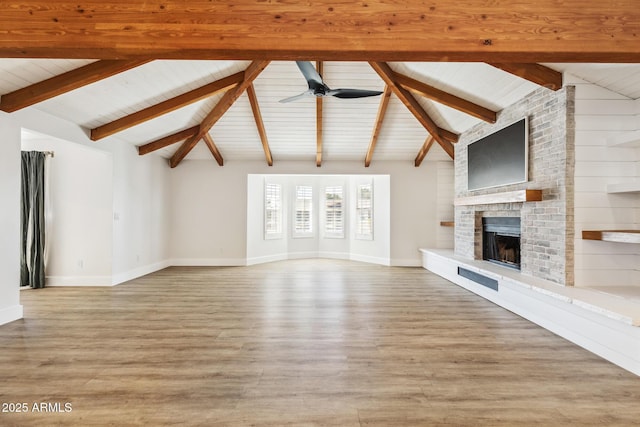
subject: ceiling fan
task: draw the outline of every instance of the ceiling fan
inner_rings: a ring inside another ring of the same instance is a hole
[[[301,94],[280,100],[281,104],[297,100],[309,96],[321,97],[332,96],[339,98],[357,98],[375,96],[382,94],[382,91],[377,91],[357,89],[349,89],[345,88],[331,89],[323,82],[322,78],[310,61],[297,61],[295,62],[307,81],[309,89]]]

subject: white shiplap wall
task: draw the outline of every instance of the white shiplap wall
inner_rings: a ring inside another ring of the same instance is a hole
[[[436,163],[437,169],[437,214],[438,222],[445,221],[453,221],[455,216],[453,203],[455,194],[454,185],[454,164],[450,161],[440,161]],[[437,248],[442,249],[452,249],[454,241],[454,227],[449,227],[439,226],[437,229]]]
[[[640,129],[639,102],[567,74],[564,84],[576,86],[576,120],[575,209],[575,286],[640,286],[640,245],[586,240],[581,239],[581,230],[604,229],[636,229],[640,227],[640,192],[613,194],[607,193],[607,185],[638,180],[640,176],[640,147],[611,147],[608,142],[611,138]]]

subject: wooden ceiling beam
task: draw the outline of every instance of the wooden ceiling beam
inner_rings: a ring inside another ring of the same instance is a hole
[[[14,112],[54,97],[60,95],[142,65],[151,61],[147,60],[100,60],[80,67],[12,92],[2,95],[0,99],[0,110],[7,112]]]
[[[560,90],[563,86],[563,74],[548,67],[535,63],[488,63],[492,66],[527,80],[555,91]]]
[[[211,83],[154,105],[98,127],[91,130],[91,139],[96,141],[147,121],[176,110],[188,105],[232,88],[242,81],[244,76],[244,72],[239,72]]]
[[[247,88],[264,69],[268,65],[269,61],[258,60],[251,63],[244,72],[244,77],[242,82],[232,89],[228,90],[201,123],[199,131],[194,135],[185,141],[179,149],[174,154],[170,160],[170,165],[173,169],[180,163],[211,128],[226,112]]]
[[[161,2],[133,1],[90,1],[82,4],[44,0],[32,0],[20,2],[0,2],[0,57],[124,59],[143,56],[161,59],[212,59],[327,60],[529,62],[637,62],[640,52],[640,11],[635,0],[606,1],[548,0],[509,2],[488,2],[484,0],[431,0],[427,2],[406,0],[361,2],[332,2],[331,7],[324,1],[241,1],[232,5],[227,1],[203,1],[165,0]]]
[[[268,166],[273,166],[273,160],[264,124],[260,110],[256,93],[253,84],[250,84],[247,89],[247,92],[254,117],[263,148],[265,156]]]
[[[137,147],[139,155],[145,155],[168,146],[184,140],[194,135],[200,130],[200,126],[198,125],[179,132],[143,145]]]
[[[225,165],[224,164],[223,158],[217,147],[214,142],[209,133],[205,133],[202,137],[202,138],[220,167],[221,166]]]
[[[454,158],[454,148],[452,144],[448,139],[443,137],[441,129],[435,124],[431,118],[408,90],[404,88],[397,82],[395,72],[391,69],[389,65],[383,62],[368,62],[372,67],[380,76],[391,89],[394,93],[425,128],[452,159]]]
[[[210,129],[209,127],[203,134],[202,129],[202,124],[201,122],[198,132],[187,139],[178,149],[170,159],[170,164],[171,168],[175,168],[189,153],[203,137],[204,133],[207,133]],[[213,112],[218,112],[221,118],[223,114],[233,103],[235,95],[239,97],[241,93],[237,93],[237,86],[236,88],[226,92],[209,114]],[[224,109],[224,112],[220,111]]]
[[[492,123],[496,122],[497,113],[489,109],[457,96],[436,88],[432,86],[399,73],[395,73],[395,77],[398,84],[412,92],[430,99],[443,105],[450,107],[487,122]]]
[[[414,162],[415,167],[419,167],[431,148],[434,142],[434,139],[430,134],[426,139],[415,159]]]
[[[385,85],[384,91],[381,98],[373,133],[371,139],[365,158],[365,167],[369,167],[371,163],[373,154],[378,140],[384,118],[389,102],[392,92],[389,85]]]
[[[452,143],[457,143],[459,139],[459,135],[453,132],[449,131],[445,129],[439,128],[440,135],[441,135],[443,139]]]
[[[323,101],[322,97],[317,97],[316,100],[316,166],[320,168],[322,164],[323,146]],[[323,61],[316,61],[316,66],[318,73],[322,78],[323,75]]]

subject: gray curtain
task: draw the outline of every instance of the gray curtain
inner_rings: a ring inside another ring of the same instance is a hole
[[[43,288],[45,284],[45,271],[44,258],[45,236],[44,209],[44,177],[45,153],[34,151],[22,151],[21,206],[21,272],[20,285],[35,288]]]

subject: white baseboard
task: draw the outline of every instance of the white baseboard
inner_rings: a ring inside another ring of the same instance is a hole
[[[288,255],[288,259],[292,260],[301,259],[309,259],[318,258],[319,256],[318,252],[312,251],[308,251],[304,252],[290,252],[286,255]]]
[[[147,265],[123,272],[115,274],[112,277],[111,285],[117,285],[136,278],[155,272],[173,265],[170,260],[163,261]]]
[[[0,325],[15,321],[23,318],[23,305],[15,305],[1,309],[0,310]]]
[[[381,265],[388,266],[392,265],[389,258],[384,258],[368,256],[367,255],[355,254],[351,253],[350,256],[350,260]]]
[[[272,262],[288,260],[321,258],[328,259],[333,259],[350,260],[389,266],[390,262],[388,259],[354,254],[343,252],[338,252],[323,251],[319,252],[300,252],[284,253],[273,255],[258,257],[248,258],[245,265],[253,265]],[[416,267],[421,265],[419,261],[417,262]]]
[[[171,260],[170,265],[173,266],[193,266],[191,267],[209,266],[213,267],[218,266],[243,266],[247,264],[247,260],[243,258],[200,258],[196,259],[175,259]]]
[[[111,276],[46,276],[45,287],[84,286],[112,286],[112,280]]]
[[[247,258],[246,263],[247,266],[260,264],[272,262],[283,261],[289,259],[287,253],[278,254],[258,257]]]
[[[320,258],[331,259],[350,260],[351,254],[347,252],[336,252],[322,251],[318,253],[318,257]]]
[[[422,260],[421,258],[418,258],[414,259],[392,259],[391,262],[391,266],[406,267],[422,267]]]

